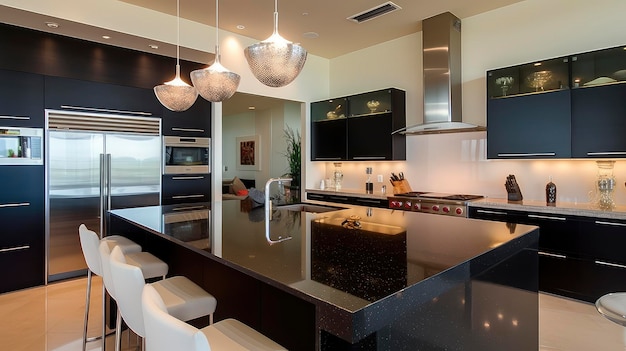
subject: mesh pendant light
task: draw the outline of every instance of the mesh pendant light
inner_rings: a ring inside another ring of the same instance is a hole
[[[180,78],[179,49],[180,16],[179,11],[179,0],[177,0],[177,52],[176,75],[174,79],[161,85],[155,86],[154,89],[155,94],[160,103],[171,111],[179,112],[187,110],[193,105],[197,98],[197,92],[195,88],[186,83]]]
[[[212,102],[221,102],[231,97],[237,90],[240,80],[240,75],[230,71],[220,64],[219,38],[218,5],[219,0],[216,0],[216,45],[215,60],[213,64],[205,69],[195,70],[191,72],[191,79],[193,84],[200,95],[205,99]]]
[[[278,34],[278,17],[277,0],[275,0],[274,25],[274,32],[268,39],[248,47],[244,51],[247,60],[250,68],[255,77],[262,83],[271,87],[282,87],[292,82],[300,73],[305,63],[307,56],[307,52],[304,48],[285,39]]]

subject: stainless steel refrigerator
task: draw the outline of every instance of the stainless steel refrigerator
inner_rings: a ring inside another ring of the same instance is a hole
[[[78,234],[78,226],[82,223],[99,234],[105,232],[106,211],[112,209],[156,205],[160,203],[162,151],[160,132],[160,119],[154,118],[90,114],[79,114],[51,111],[47,111],[46,151],[47,195],[47,274],[48,282],[83,275],[87,268],[83,257]]]

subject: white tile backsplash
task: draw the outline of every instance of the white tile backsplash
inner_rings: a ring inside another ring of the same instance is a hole
[[[373,167],[373,174],[383,174],[384,182],[390,191],[389,177],[391,172],[403,172],[414,191],[431,191],[451,193],[478,194],[495,198],[506,198],[507,194],[504,185],[506,178],[510,173],[515,175],[525,200],[545,201],[545,187],[551,176],[557,187],[557,202],[588,203],[597,175],[597,168],[595,160],[487,160],[486,155],[486,132],[469,132],[442,134],[407,136],[407,161],[383,162],[343,162],[342,167],[344,174],[343,187],[353,189],[364,188],[366,167]],[[626,204],[626,161],[616,160],[614,174],[616,179],[615,202],[621,205]],[[327,178],[331,178],[334,167],[332,163],[327,163],[325,172]],[[375,183],[375,189],[380,189],[380,183]]]

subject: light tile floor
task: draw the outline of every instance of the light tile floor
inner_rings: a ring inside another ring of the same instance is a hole
[[[16,351],[81,351],[81,343],[86,281],[82,278],[0,295],[0,349]],[[625,351],[624,329],[599,315],[592,304],[583,303],[546,294],[540,294],[540,351],[587,351],[591,350],[614,351]],[[101,278],[94,277],[89,330],[89,336],[98,335],[101,327]],[[126,331],[123,340],[123,350],[136,350],[137,337],[126,335]],[[88,343],[88,350],[101,350],[100,341]],[[113,336],[107,338],[107,351],[114,349]]]

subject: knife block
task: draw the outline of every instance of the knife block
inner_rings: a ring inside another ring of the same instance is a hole
[[[391,181],[391,182],[393,186],[393,193],[396,194],[401,194],[411,192],[412,190],[407,180],[406,179],[402,179],[402,180],[395,181]]]

